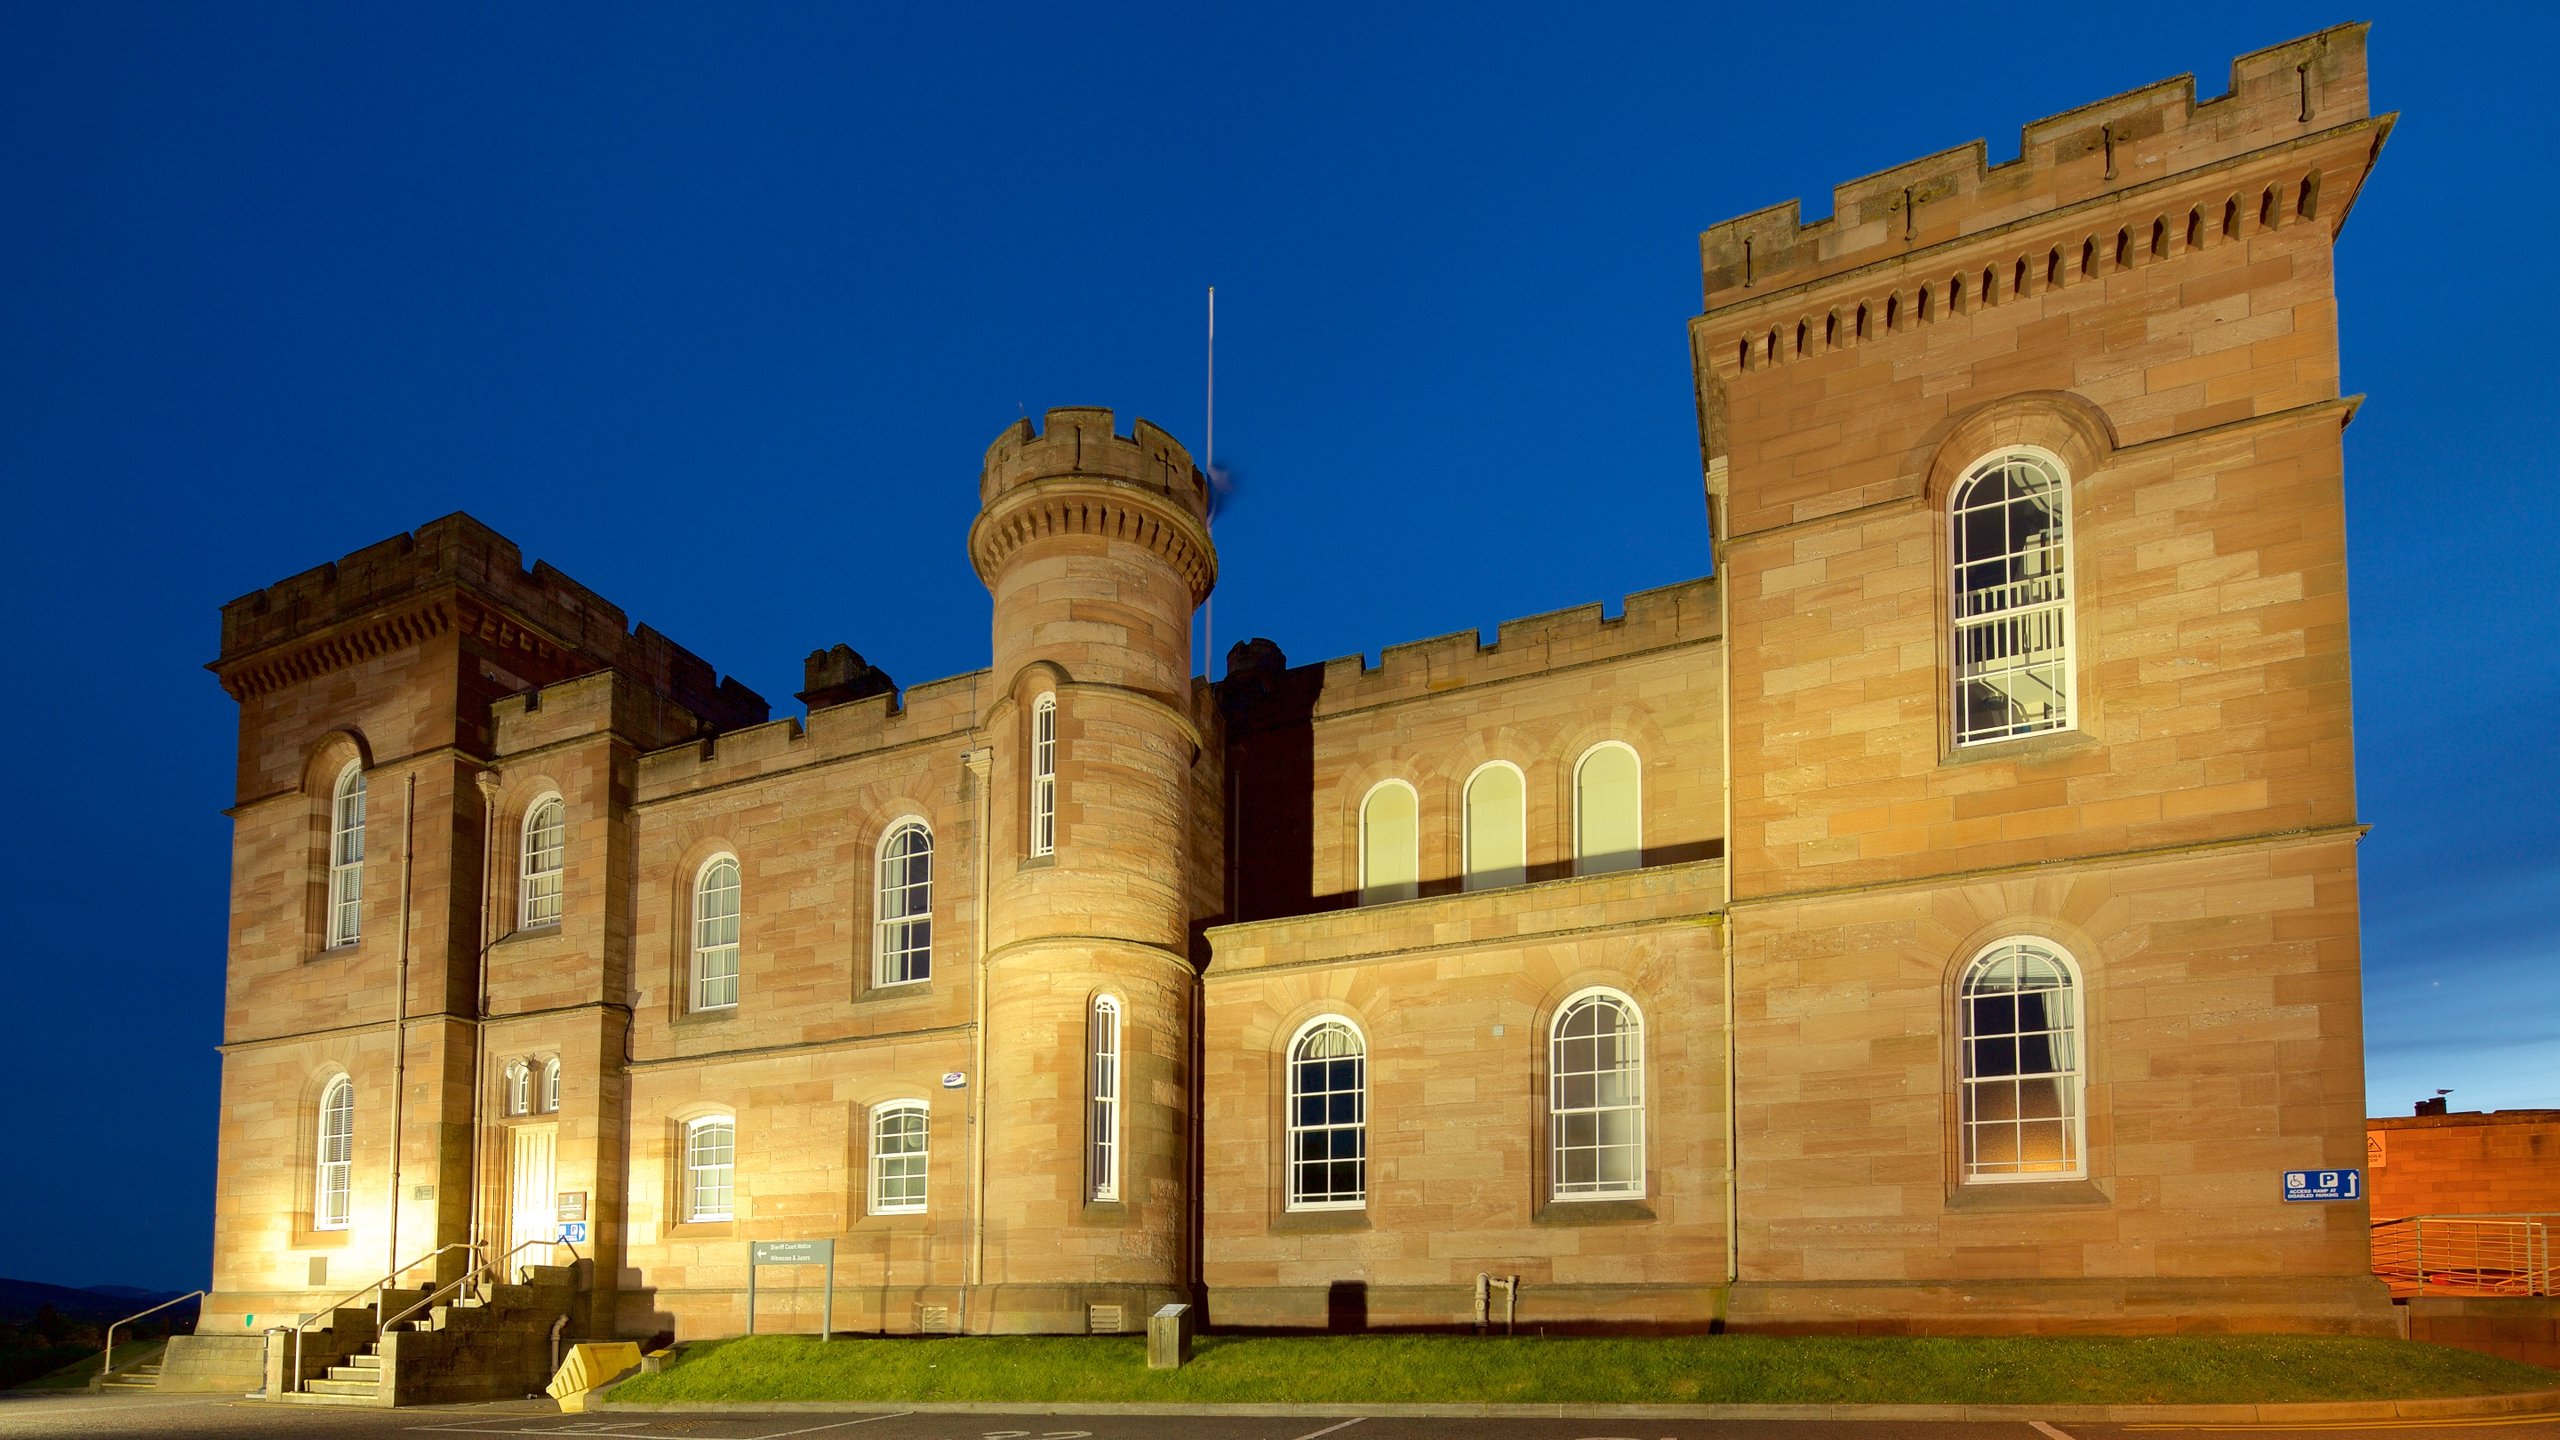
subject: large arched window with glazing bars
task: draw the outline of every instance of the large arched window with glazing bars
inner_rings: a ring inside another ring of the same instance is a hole
[[[1115,1201],[1121,1198],[1121,1097],[1123,1085],[1123,1015],[1120,1001],[1112,995],[1099,995],[1093,1000],[1089,1018],[1088,1198],[1095,1201]]]
[[[2069,570],[2069,483],[2060,459],[2040,449],[2018,448],[1993,454],[1972,466],[1950,492],[1948,513],[1951,575],[1952,722],[1956,745],[1970,745],[2071,728],[2074,723],[2072,636],[2074,625]]]
[[[741,904],[740,870],[736,856],[722,854],[705,863],[697,874],[693,895],[690,1010],[701,1011],[736,1006],[739,992],[739,944]]]
[[[361,914],[366,808],[366,777],[360,760],[349,762],[341,771],[332,790],[329,859],[326,893],[326,944],[332,948],[356,944],[361,936]]]
[[[1962,1170],[1968,1183],[2081,1178],[2087,1174],[2084,1117],[2083,1031],[2077,967],[2062,949],[2035,937],[2013,937],[1984,948],[1965,968],[1960,984]]]
[[[1329,1015],[1307,1023],[1293,1038],[1287,1052],[1287,1209],[1357,1209],[1366,1203],[1366,1052],[1362,1035],[1347,1019]]]
[[[565,805],[561,796],[553,794],[541,797],[528,808],[522,828],[521,849],[519,926],[525,930],[558,925],[561,919],[565,862]]]
[[[351,1078],[339,1074],[324,1088],[318,1119],[312,1227],[317,1230],[345,1230],[351,1225],[351,1180],[354,1121],[354,1096]]]
[[[875,919],[873,984],[880,986],[907,984],[930,979],[932,952],[932,880],[933,843],[930,830],[921,819],[900,820],[884,836],[879,848]]]
[[[1645,1103],[1643,1023],[1633,999],[1615,990],[1596,988],[1575,993],[1559,1008],[1551,1026],[1549,1063],[1550,1193],[1557,1200],[1639,1199],[1645,1192]]]

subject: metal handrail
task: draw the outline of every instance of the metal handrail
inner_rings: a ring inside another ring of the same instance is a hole
[[[115,1332],[119,1327],[192,1299],[208,1298],[209,1291],[200,1289],[164,1301],[143,1311],[114,1322],[108,1327],[105,1338],[104,1357],[100,1374],[102,1379],[113,1372],[112,1360]]]
[[[397,1314],[382,1321],[379,1329],[387,1333],[393,1325],[405,1321],[420,1311],[429,1308],[446,1292],[474,1282],[484,1273],[492,1274],[500,1285],[505,1283],[503,1267],[526,1250],[537,1248],[568,1248],[571,1254],[573,1264],[580,1258],[574,1244],[565,1240],[536,1240],[523,1241],[502,1256],[473,1268],[461,1276],[429,1291],[427,1295]]]
[[[473,1242],[452,1242],[441,1246],[404,1265],[399,1266],[305,1318],[294,1327],[295,1347],[293,1370],[286,1378],[286,1389],[300,1392],[304,1383],[302,1375],[303,1337],[310,1327],[323,1316],[333,1316],[337,1309],[369,1292],[376,1293],[379,1311],[379,1297],[398,1277],[451,1251],[459,1249],[476,1253],[479,1247]]]
[[[2397,1289],[2404,1286],[2416,1293],[2549,1295],[2560,1292],[2560,1266],[2554,1263],[2550,1233],[2560,1226],[2560,1213],[2546,1211],[2404,1216],[2373,1223],[2370,1246],[2373,1271]]]

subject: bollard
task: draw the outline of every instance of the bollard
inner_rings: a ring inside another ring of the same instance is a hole
[[[1194,1326],[1192,1305],[1170,1302],[1152,1313],[1148,1322],[1148,1368],[1178,1368],[1191,1358]]]

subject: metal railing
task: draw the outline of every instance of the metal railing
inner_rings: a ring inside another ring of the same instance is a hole
[[[473,1242],[453,1242],[442,1246],[388,1272],[306,1317],[294,1327],[294,1362],[290,1372],[284,1378],[284,1390],[296,1393],[304,1389],[303,1364],[304,1336],[317,1322],[334,1316],[336,1311],[370,1293],[374,1295],[377,1317],[382,1312],[384,1295],[399,1277],[452,1251],[461,1250],[476,1255],[479,1247]],[[377,1333],[387,1327],[377,1324]]]
[[[2560,1294],[2560,1247],[2554,1247],[2555,1232],[2560,1232],[2560,1213],[2413,1216],[2378,1222],[2372,1227],[2371,1256],[2373,1272],[2389,1284],[2394,1293],[2532,1297]]]
[[[536,1240],[522,1241],[505,1254],[485,1263],[475,1265],[461,1276],[429,1291],[426,1295],[397,1314],[383,1319],[378,1329],[386,1334],[396,1324],[406,1321],[421,1311],[430,1308],[449,1292],[459,1293],[466,1285],[476,1289],[476,1283],[483,1274],[491,1275],[497,1284],[505,1284],[505,1267],[527,1249],[569,1249],[573,1265],[580,1258],[574,1245],[564,1240]]]
[[[164,1301],[145,1310],[111,1323],[106,1332],[103,1361],[100,1373],[102,1379],[113,1374],[113,1355],[116,1329],[191,1299],[202,1299],[208,1296],[208,1291],[200,1289]]]

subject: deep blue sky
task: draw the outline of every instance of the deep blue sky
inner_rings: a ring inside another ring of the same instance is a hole
[[[202,1284],[208,1263],[234,707],[207,675],[222,601],[455,509],[469,510],[792,710],[802,654],[844,640],[910,684],[983,664],[987,602],[963,555],[979,454],[1015,416],[1061,403],[1106,403],[1200,443],[1202,288],[1220,287],[1219,442],[1242,487],[1220,530],[1219,643],[1259,632],[1305,662],[1701,575],[1709,559],[1683,325],[1698,307],[1697,230],[1792,195],[1818,216],[1834,183],[1980,136],[2007,159],[2025,121],[2187,70],[2219,94],[2235,53],[2371,17],[2376,105],[2405,112],[2339,251],[2347,388],[2373,397],[2347,434],[2373,1110],[2452,1086],[2457,1109],[2560,1105],[2560,681],[2550,325],[2533,258],[2556,231],[2542,58],[2560,39],[2550,8],[2275,4],[2154,9],[1811,5],[1064,8],[776,6],[51,5],[0,3],[0,475],[10,496],[7,864],[22,919],[0,1051],[14,1182],[0,1189],[0,1274],[71,1283]]]

